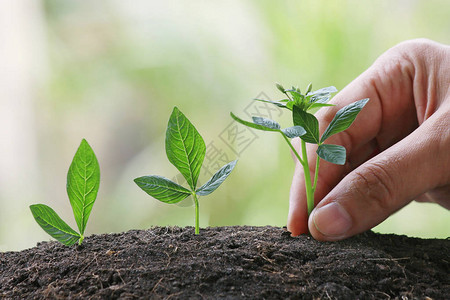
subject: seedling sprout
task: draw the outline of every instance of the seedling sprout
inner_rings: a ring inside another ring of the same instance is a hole
[[[83,240],[87,222],[96,199],[100,181],[100,170],[98,162],[94,152],[85,139],[83,139],[77,151],[69,168],[67,176],[67,192],[77,225],[80,233],[74,230],[61,219],[53,209],[46,205],[42,204],[34,204],[29,207],[37,223],[51,236],[63,244],[69,246],[73,245],[77,242],[81,245]]]
[[[299,88],[293,87],[290,89],[285,89],[281,84],[276,84],[277,89],[284,94],[287,98],[277,101],[272,101],[261,99],[253,99],[255,100],[273,104],[284,109],[292,111],[293,126],[284,129],[276,122],[270,119],[259,117],[253,117],[253,122],[249,122],[241,119],[231,112],[231,117],[238,122],[251,128],[264,131],[277,132],[281,134],[302,166],[304,171],[304,175],[306,191],[308,216],[314,208],[314,194],[317,186],[320,158],[329,162],[340,165],[344,165],[346,161],[346,150],[343,146],[324,143],[331,136],[347,129],[353,122],[358,114],[369,100],[368,98],[357,101],[346,106],[339,110],[320,138],[319,133],[319,124],[318,120],[313,114],[323,107],[334,106],[326,102],[331,98],[331,94],[337,92],[336,88],[332,86],[320,89],[312,92],[312,85],[309,84],[304,95]],[[318,147],[316,152],[317,154],[314,177],[311,177],[306,148],[306,143],[316,144]],[[301,156],[293,146],[290,139],[297,137],[301,138]]]
[[[197,183],[206,150],[205,142],[196,129],[179,109],[175,107],[170,117],[168,124],[165,143],[167,156],[169,160],[180,172],[186,180],[189,186],[189,189],[182,186],[164,177],[154,175],[139,177],[134,180],[137,185],[149,195],[162,202],[169,204],[174,204],[183,200],[189,196],[193,197],[195,208],[195,234],[199,234],[199,202],[198,197],[208,195],[218,188],[229,175],[236,165],[236,160],[225,165],[218,171],[201,187],[197,188]]]

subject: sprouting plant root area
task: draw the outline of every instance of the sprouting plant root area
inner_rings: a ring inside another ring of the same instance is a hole
[[[434,299],[447,299],[450,294],[450,240],[430,239],[426,240],[393,235],[382,235],[368,232],[342,242],[328,243],[315,241],[312,237],[306,235],[294,238],[281,228],[269,227],[223,227],[202,229],[199,236],[195,236],[193,228],[158,227],[140,231],[135,230],[119,234],[94,235],[86,238],[82,246],[67,247],[55,242],[44,242],[31,249],[15,252],[0,253],[0,298],[22,299],[27,298],[37,299],[48,298],[132,299],[137,298],[164,299],[277,299],[301,298],[342,299],[423,299],[427,297]]]

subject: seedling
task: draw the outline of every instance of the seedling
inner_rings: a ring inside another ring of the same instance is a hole
[[[100,180],[100,170],[98,162],[94,152],[85,139],[83,139],[77,151],[69,168],[67,176],[67,192],[77,225],[80,233],[74,230],[61,219],[53,209],[46,205],[42,204],[31,205],[30,209],[37,223],[51,236],[60,242],[65,245],[70,246],[78,242],[80,245],[84,239],[85,228],[98,192]]]
[[[166,133],[165,147],[167,156],[169,160],[180,172],[186,180],[189,186],[188,189],[164,177],[154,175],[139,177],[134,180],[137,185],[149,195],[164,203],[173,204],[180,202],[189,196],[193,197],[195,208],[195,234],[199,234],[199,203],[198,196],[204,196],[208,195],[218,188],[229,175],[234,168],[237,161],[235,160],[225,165],[211,177],[211,179],[199,188],[196,188],[197,182],[205,155],[206,149],[205,143],[203,139],[196,129],[181,111],[175,106],[170,117]]]
[[[304,172],[307,201],[308,216],[314,208],[314,194],[317,186],[320,158],[329,162],[340,165],[344,165],[346,161],[346,149],[339,145],[325,144],[325,141],[331,136],[347,129],[353,122],[358,114],[369,100],[368,98],[357,101],[346,106],[339,110],[320,138],[319,135],[319,125],[318,120],[313,114],[323,107],[332,106],[334,105],[327,103],[331,97],[331,94],[337,92],[337,89],[333,86],[320,89],[312,92],[312,85],[309,84],[304,95],[299,88],[293,87],[290,89],[286,89],[278,83],[276,86],[287,98],[276,102],[262,99],[253,99],[255,100],[273,104],[279,107],[292,111],[293,124],[294,126],[282,129],[278,123],[270,119],[259,117],[253,117],[253,123],[240,119],[231,112],[231,117],[238,122],[251,128],[264,131],[277,132],[281,134],[299,161],[303,168]],[[316,144],[318,146],[314,177],[312,182],[306,148],[306,143]],[[293,146],[289,139],[295,138],[300,136],[301,142],[301,156]]]

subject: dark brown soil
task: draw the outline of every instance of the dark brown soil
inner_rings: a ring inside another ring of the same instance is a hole
[[[94,235],[86,238],[82,246],[67,247],[55,242],[44,242],[24,251],[0,253],[0,298],[11,299],[71,298],[112,299],[118,298],[127,299],[141,298],[162,299],[304,299],[429,299],[449,299],[450,295],[450,240],[408,238],[404,236],[384,235],[368,232],[342,242],[327,243],[315,241],[311,236],[292,237],[281,228],[269,227],[223,227],[202,229],[200,236],[195,236],[192,228],[167,228],[156,227],[145,231],[131,231],[120,234]]]

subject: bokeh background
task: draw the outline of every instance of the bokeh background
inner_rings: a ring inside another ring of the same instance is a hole
[[[156,174],[178,179],[176,169],[165,159],[164,140],[167,121],[174,106],[178,106],[198,128],[208,146],[207,160],[199,181],[205,182],[218,165],[239,157],[237,168],[223,186],[213,194],[200,200],[201,226],[244,225],[285,225],[288,208],[288,196],[293,167],[287,145],[277,136],[243,131],[231,123],[230,110],[243,117],[256,114],[269,116],[288,124],[288,114],[251,102],[257,96],[278,99],[275,82],[304,88],[311,81],[316,88],[333,85],[341,89],[369,66],[380,54],[403,40],[424,37],[450,44],[450,4],[448,0],[398,1],[163,1],[110,1],[0,0],[0,251],[25,249],[50,238],[35,222],[28,208],[32,203],[44,203],[53,207],[67,223],[76,228],[65,189],[67,170],[81,139],[86,137],[100,161],[102,179],[99,194],[88,223],[87,234],[116,232],[147,228],[153,225],[193,225],[195,211],[187,205],[166,205],[151,198],[136,187],[131,179],[143,175]],[[413,203],[379,225],[374,230],[423,237],[446,237],[450,235],[449,212],[435,205]]]

